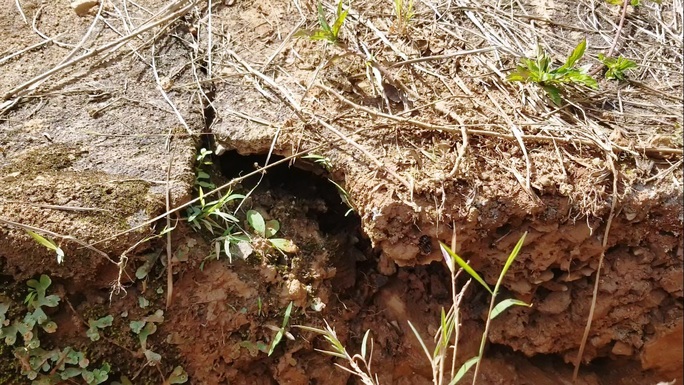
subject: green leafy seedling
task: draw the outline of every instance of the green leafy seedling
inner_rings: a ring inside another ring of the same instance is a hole
[[[321,3],[319,2],[317,6],[319,28],[313,31],[305,30],[301,30],[296,33],[296,36],[303,37],[307,37],[311,40],[316,41],[326,41],[333,44],[337,43],[339,39],[339,33],[349,12],[350,7],[344,10],[343,9],[343,0],[340,0],[337,6],[335,17],[335,20],[331,26],[326,20],[326,15]]]
[[[157,331],[157,324],[164,322],[164,312],[158,309],[155,313],[138,321],[131,321],[129,325],[130,328],[133,333],[137,334],[141,345],[141,349],[145,356],[148,363],[156,364],[161,361],[161,355],[148,349],[146,345],[148,337]]]
[[[58,264],[63,263],[65,255],[63,250],[52,240],[44,237],[30,230],[25,231],[38,243],[55,252],[57,257]]]
[[[276,334],[271,342],[268,352],[268,356],[271,356],[275,349],[282,339],[286,332],[286,328],[288,324],[292,309],[294,303],[291,301],[285,311],[284,316],[283,322],[281,328],[279,328]]]
[[[594,78],[581,69],[576,68],[575,65],[584,55],[586,48],[586,40],[582,40],[569,56],[563,65],[553,69],[551,59],[538,45],[537,56],[535,60],[525,58],[521,59],[521,63],[508,75],[507,80],[526,83],[530,82],[535,83],[542,87],[546,92],[549,97],[555,104],[560,105],[562,101],[561,93],[564,88],[570,85],[582,86],[594,89],[598,89],[598,84]]]
[[[49,319],[42,306],[50,307],[54,307],[58,306],[60,298],[56,295],[46,295],[47,290],[53,281],[46,275],[42,275],[39,280],[32,279],[28,281],[29,291],[24,301],[30,311],[25,314],[23,320],[14,320],[10,326],[10,321],[6,319],[5,315],[10,306],[4,304],[0,304],[0,338],[4,338],[6,345],[10,346],[16,343],[18,334],[23,338],[26,349],[35,349],[40,346],[40,342],[36,326],[40,326],[46,333],[54,333],[57,329],[57,324]]]
[[[524,233],[508,257],[493,289],[486,283],[482,277],[459,256],[446,245],[440,242],[440,248],[448,266],[452,267],[455,263],[462,268],[474,279],[484,287],[491,295],[490,306],[485,326],[480,345],[478,356],[472,358],[464,363],[457,373],[457,377],[448,385],[453,385],[457,383],[474,364],[475,372],[473,379],[473,385],[476,382],[487,339],[491,321],[512,306],[524,306],[528,307],[532,305],[516,299],[507,299],[502,301],[497,304],[496,299],[500,289],[501,284],[509,269],[515,260],[521,249],[527,233]],[[414,328],[414,333],[417,333]]]
[[[226,212],[225,207],[232,202],[237,200],[244,199],[246,196],[239,194],[227,194],[214,201],[207,202],[204,197],[204,193],[202,187],[198,187],[200,206],[194,205],[187,208],[187,219],[191,227],[196,231],[200,231],[203,227],[213,235],[217,231],[223,232],[239,221],[235,216]]]
[[[617,80],[621,81],[626,79],[625,71],[632,69],[637,68],[637,64],[635,62],[620,56],[616,58],[607,57],[602,54],[598,54],[598,59],[608,68],[605,74],[605,78],[609,80]]]
[[[213,163],[209,157],[214,153],[204,148],[201,148],[199,153],[196,158],[197,164],[195,171],[195,186],[200,187],[211,189],[217,188],[211,181],[211,176],[205,171],[206,167],[213,165]]]
[[[246,215],[249,224],[260,237],[265,239],[276,249],[284,253],[293,253],[297,251],[296,245],[290,240],[282,238],[274,238],[280,229],[280,225],[278,221],[273,219],[274,220],[265,221],[262,215],[257,210],[249,210]]]
[[[92,341],[98,341],[101,337],[98,329],[104,329],[108,327],[112,326],[113,318],[112,314],[107,316],[100,318],[96,320],[90,319],[88,320],[89,328],[86,332],[86,334],[90,339]]]
[[[47,289],[51,284],[52,282],[49,276],[42,274],[39,280],[32,279],[27,282],[29,288],[29,292],[25,300],[25,302],[30,308],[37,309],[42,306],[55,307],[58,305],[60,298],[56,295],[52,295],[46,296]]]

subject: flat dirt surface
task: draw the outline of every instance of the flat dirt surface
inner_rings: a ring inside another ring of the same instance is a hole
[[[48,384],[449,384],[456,369],[478,353],[485,329],[488,342],[478,368],[472,367],[460,382],[494,384],[678,384],[684,381],[682,98],[682,2],[548,1],[357,1],[350,3],[299,1],[76,1],[72,3],[2,0],[0,58],[0,384]],[[490,322],[490,293],[465,271],[453,276],[440,242],[449,246],[493,288],[510,254],[523,235],[521,250],[502,280],[497,302],[510,298],[532,305],[510,307]],[[451,336],[442,378],[423,351],[435,349],[441,313],[458,314],[457,334]],[[633,61],[622,79],[608,79],[599,55]],[[546,55],[549,67],[540,83],[512,81],[511,74],[525,73],[520,65],[544,65]],[[313,329],[330,328],[350,356],[326,354],[335,348]],[[580,42],[586,42],[586,53],[563,67]],[[336,41],[320,39],[326,28],[340,28]],[[371,353],[371,366],[354,354]],[[335,27],[335,17],[341,10],[349,14]],[[553,83],[565,71],[576,77]]]

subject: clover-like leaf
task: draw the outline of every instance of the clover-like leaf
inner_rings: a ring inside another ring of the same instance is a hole
[[[1,303],[0,304],[0,328],[1,330],[2,326],[6,326],[6,322],[7,322],[5,314],[6,314],[9,309],[9,304]]]
[[[160,309],[155,311],[155,313],[147,317],[146,316],[146,321],[151,322],[158,323],[162,323],[164,320],[164,311]]]
[[[169,377],[167,381],[170,384],[182,384],[188,381],[188,376],[182,366],[176,366]]]
[[[90,371],[86,370],[81,371],[81,375],[84,381],[89,385],[94,383],[95,378],[94,374]]]
[[[41,325],[42,328],[45,332],[50,334],[55,333],[58,327],[56,323],[53,321],[49,321],[44,324]]]
[[[289,254],[297,253],[299,250],[297,246],[291,240],[287,239],[277,238],[269,239],[269,242],[277,249],[285,253],[291,253]]]
[[[140,331],[139,336],[139,340],[143,349],[145,349],[148,336],[155,333],[157,329],[157,328],[156,324],[152,322],[148,322],[142,330]]]
[[[45,297],[41,300],[39,300],[40,306],[43,306],[54,307],[58,306],[60,300],[59,296],[55,295],[50,295],[46,297]]]
[[[111,369],[110,365],[108,363],[104,363],[99,369],[95,369],[92,371],[93,377],[93,381],[87,383],[90,385],[95,385],[100,384],[104,382],[108,379],[108,375]]]
[[[30,314],[37,324],[42,324],[46,322],[48,318],[44,311],[39,307]]]
[[[92,341],[96,341],[100,339],[100,335],[98,329],[103,329],[112,325],[113,320],[113,316],[109,315],[96,320],[90,319],[88,320],[89,328],[86,332],[86,334]]]
[[[258,211],[254,210],[249,210],[246,214],[247,220],[250,226],[254,229],[256,233],[262,237],[266,237],[266,225],[263,217]]]
[[[264,235],[266,238],[270,238],[274,236],[279,230],[280,229],[280,225],[278,221],[276,220],[270,220],[265,222],[265,231]]]
[[[130,329],[136,334],[140,334],[140,333],[145,325],[146,323],[146,321],[141,321],[143,320],[139,321],[131,321],[129,325]]]
[[[60,379],[65,380],[81,375],[83,369],[82,368],[72,367],[68,367],[61,371],[60,372]]]
[[[162,358],[161,355],[151,350],[145,350],[144,354],[146,358],[148,361],[148,365],[156,365],[160,363]]]

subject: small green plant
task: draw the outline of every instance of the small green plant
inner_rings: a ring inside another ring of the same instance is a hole
[[[104,329],[111,326],[113,321],[113,316],[107,314],[107,316],[100,318],[96,320],[90,319],[88,321],[89,328],[85,334],[90,338],[91,341],[97,341],[101,338],[100,334],[99,329]]]
[[[137,335],[141,346],[141,350],[149,363],[156,364],[161,361],[161,355],[147,348],[147,341],[148,337],[157,331],[157,324],[164,322],[164,312],[158,309],[155,313],[138,321],[131,321],[129,325],[132,332]]]
[[[625,71],[632,69],[637,68],[637,64],[635,62],[620,56],[616,58],[607,57],[602,54],[598,54],[598,59],[608,68],[605,74],[605,78],[609,80],[618,80],[620,81],[625,80]]]
[[[187,374],[182,366],[176,366],[165,382],[164,384],[181,384],[186,383],[188,379],[188,375]]]
[[[491,321],[508,309],[513,306],[524,306],[528,307],[532,305],[516,299],[509,298],[497,303],[496,302],[502,281],[510,267],[516,258],[524,242],[527,233],[524,233],[508,257],[493,289],[485,282],[483,278],[445,244],[440,243],[442,253],[450,270],[455,271],[457,265],[464,270],[490,293],[490,305],[486,322],[480,345],[478,356],[472,358],[466,361],[449,384],[452,385],[457,383],[474,364],[475,370],[472,385],[476,383],[486,344]],[[429,354],[420,336],[416,334],[427,354]]]
[[[274,351],[276,347],[280,342],[284,336],[289,334],[286,329],[290,318],[293,305],[291,301],[285,311],[283,320],[281,328],[276,328],[276,334],[272,340],[270,346],[268,350],[268,356],[271,356]]]
[[[216,199],[211,201],[205,200],[204,188],[216,189],[210,177],[205,168],[214,164],[207,158],[212,152],[202,148],[197,157],[198,164],[196,170],[195,187],[198,193],[199,204],[189,206],[186,210],[187,219],[191,227],[198,232],[204,229],[216,236],[214,240],[215,248],[215,257],[220,259],[222,246],[224,252],[230,259],[232,264],[232,256],[229,245],[234,244],[246,245],[248,238],[235,228],[239,221],[235,215],[227,210],[234,202],[243,200],[245,196],[241,194],[234,194],[230,191]],[[139,277],[145,277],[155,262],[153,261],[142,266],[146,268],[140,272]],[[201,268],[205,265],[203,261]]]
[[[304,159],[308,159],[313,161],[317,164],[321,165],[326,171],[330,172],[333,166],[331,160],[328,158],[321,155],[315,154],[308,154],[301,157]]]
[[[106,381],[111,368],[108,363],[103,363],[99,368],[89,369],[89,361],[84,354],[70,347],[59,349],[46,350],[41,347],[40,334],[40,328],[47,333],[52,333],[57,330],[57,326],[46,314],[42,307],[57,307],[61,299],[56,295],[47,295],[47,291],[53,281],[46,275],[42,275],[38,280],[33,279],[28,281],[29,291],[24,302],[29,310],[21,321],[7,319],[9,304],[0,303],[0,338],[4,338],[5,344],[9,346],[15,345],[18,341],[17,334],[23,339],[23,344],[14,348],[13,353],[21,364],[21,374],[25,376],[32,381],[32,385],[55,385],[68,381],[72,383],[84,383],[90,385],[100,384]],[[105,317],[91,323],[91,327],[97,330],[86,333],[93,339],[95,335],[99,338],[98,328],[106,327],[108,318]],[[75,382],[79,376],[82,382]]]
[[[342,186],[335,182],[331,179],[328,179],[337,189],[340,197],[343,203],[349,208],[346,212],[344,216],[348,216],[350,213],[355,211],[354,207],[351,201],[351,198],[349,194]]]
[[[295,244],[290,240],[282,238],[273,238],[278,232],[280,228],[280,223],[274,219],[267,221],[265,221],[262,215],[257,210],[249,210],[246,214],[248,223],[259,237],[253,244],[258,244],[260,240],[265,240],[273,247],[283,253],[294,253],[298,250]],[[258,245],[256,249],[262,249]]]
[[[202,187],[199,187],[199,201],[200,205],[193,205],[187,208],[187,219],[191,227],[196,231],[200,231],[203,227],[212,234],[216,232],[222,232],[232,227],[235,223],[239,222],[237,218],[232,214],[226,212],[225,208],[231,203],[238,200],[245,199],[244,195],[238,194],[231,194],[230,190],[227,194],[223,195],[219,199],[207,202],[204,197]]]
[[[319,1],[317,7],[319,28],[313,31],[305,30],[301,30],[297,32],[296,36],[303,37],[307,37],[311,40],[315,41],[322,40],[334,44],[338,43],[339,37],[339,33],[349,12],[350,7],[344,10],[343,9],[343,0],[338,3],[334,21],[331,27],[326,20],[326,15],[321,3]]]
[[[542,87],[546,92],[549,97],[555,104],[560,105],[562,100],[561,95],[563,89],[570,85],[583,86],[594,89],[598,89],[598,84],[594,78],[581,69],[576,68],[575,65],[584,55],[586,48],[586,40],[582,40],[569,56],[563,65],[553,69],[551,58],[538,46],[536,59],[529,59],[525,58],[521,59],[521,63],[508,75],[507,80],[526,83],[530,82],[535,83]]]
[[[201,148],[199,153],[196,158],[197,164],[195,170],[195,186],[210,189],[216,188],[215,184],[211,182],[211,177],[206,171],[206,167],[211,167],[213,163],[210,157],[214,152],[204,149],[206,148]]]
[[[337,336],[335,331],[325,320],[325,329],[320,329],[308,326],[299,325],[295,325],[295,327],[321,335],[330,343],[332,350],[316,350],[322,353],[345,360],[349,364],[350,368],[348,368],[336,363],[335,365],[344,370],[358,377],[364,385],[380,385],[377,375],[372,373],[371,366],[373,351],[373,341],[370,337],[370,330],[367,330],[362,341],[360,354],[350,355],[342,343]],[[370,340],[370,349],[368,348]]]
[[[21,336],[27,349],[35,349],[40,347],[39,332],[38,326],[47,333],[54,333],[57,329],[57,325],[52,321],[48,317],[42,307],[57,307],[59,303],[59,297],[55,295],[46,295],[46,292],[52,282],[50,278],[46,275],[42,275],[39,280],[32,279],[28,281],[29,291],[24,302],[27,306],[29,310],[21,321],[16,320],[10,325],[9,320],[5,319],[5,314],[10,306],[6,304],[0,304],[0,318],[3,322],[0,325],[0,338],[4,338],[6,345],[14,345],[17,340],[17,333]]]
[[[191,226],[195,231],[199,231],[204,228],[211,233],[224,231],[238,222],[237,218],[233,215],[226,212],[225,209],[227,205],[237,200],[244,199],[244,196],[239,194],[232,194],[230,191],[226,194],[213,201],[205,201],[204,188],[212,189],[216,188],[215,184],[211,182],[211,176],[206,172],[205,168],[214,164],[208,157],[213,152],[202,148],[197,156],[197,165],[195,171],[195,188],[198,192],[199,196],[199,205],[192,205],[187,208],[187,219]]]
[[[393,0],[395,17],[395,21],[393,27],[393,31],[403,36],[408,31],[408,27],[412,21],[415,14],[413,6],[413,0]]]

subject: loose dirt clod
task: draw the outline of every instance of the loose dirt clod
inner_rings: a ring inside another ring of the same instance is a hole
[[[94,7],[99,4],[99,0],[77,0],[70,3],[71,8],[75,11],[78,16],[84,16]]]

